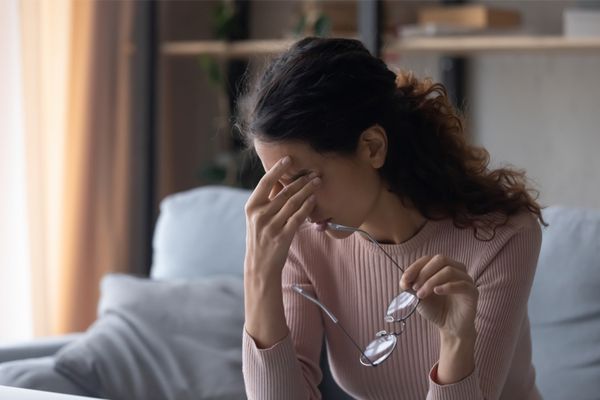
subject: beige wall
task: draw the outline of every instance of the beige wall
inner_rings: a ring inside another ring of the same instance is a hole
[[[600,208],[600,108],[596,99],[600,89],[600,54],[592,55],[559,55],[487,56],[473,60],[471,81],[472,111],[472,124],[477,142],[486,146],[491,153],[496,164],[509,163],[525,168],[539,186],[542,202],[548,205],[555,204]]]
[[[470,90],[472,102],[472,124],[477,142],[487,147],[491,151],[495,164],[510,163],[525,168],[537,183],[541,192],[541,201],[547,205],[560,204],[572,206],[600,208],[600,159],[597,154],[600,149],[600,108],[597,97],[600,92],[600,51],[594,52],[504,55],[488,55],[473,59],[471,65]],[[562,6],[572,6],[575,2],[553,2],[532,1],[520,6],[526,23],[533,31],[554,34],[562,34]]]

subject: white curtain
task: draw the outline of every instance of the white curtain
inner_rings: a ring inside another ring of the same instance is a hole
[[[0,0],[0,341],[51,335],[86,329],[95,318],[98,295],[98,283],[105,272],[143,271],[144,244],[145,158],[139,154],[147,141],[142,124],[134,118],[143,103],[133,95],[141,91],[137,75],[146,62],[135,46],[135,15],[141,15],[141,3],[132,1],[26,0]]]
[[[33,337],[33,314],[31,288],[30,238],[27,204],[26,140],[25,135],[23,97],[21,82],[21,43],[19,11],[19,0],[1,0],[0,5],[0,54],[2,54],[0,64],[0,253],[0,342]]]
[[[29,339],[33,336],[44,336],[52,333],[52,321],[58,312],[58,286],[60,257],[59,253],[62,235],[64,176],[64,152],[67,127],[69,88],[71,14],[72,0],[0,0],[0,137],[0,341]]]
[[[60,249],[63,238],[62,225],[65,218],[64,199],[65,140],[67,136],[71,62],[72,0],[20,0],[21,39],[23,80],[24,128],[26,141],[27,187],[28,198],[27,205],[30,232],[29,239],[32,277],[30,284],[32,289],[33,327],[35,336],[45,336],[54,333],[52,327],[55,317],[59,312]]]

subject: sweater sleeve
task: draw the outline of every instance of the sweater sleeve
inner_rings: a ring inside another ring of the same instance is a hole
[[[458,382],[447,385],[436,384],[437,364],[430,370],[428,400],[490,400],[499,398],[507,378],[526,313],[528,299],[534,276],[541,244],[541,230],[538,223],[530,219],[510,236],[499,249],[491,252],[483,263],[474,270],[474,280],[479,292],[479,297],[475,323],[477,332],[475,351],[475,368],[471,375]]]
[[[322,377],[319,362],[323,336],[323,322],[318,308],[291,289],[291,284],[296,284],[306,290],[313,291],[312,285],[303,270],[297,255],[296,239],[294,240],[282,273],[282,285],[285,316],[290,332],[284,339],[269,348],[260,349],[244,327],[243,336],[243,373],[247,395],[250,400],[288,399],[293,400],[320,399],[321,395],[318,386]]]

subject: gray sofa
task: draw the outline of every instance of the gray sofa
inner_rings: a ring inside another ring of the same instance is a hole
[[[536,368],[538,385],[545,399],[600,399],[600,211],[555,207],[550,207],[543,212],[551,226],[543,230],[542,248],[529,306],[533,345],[533,357]],[[169,196],[162,201],[153,241],[154,255],[150,278],[161,281],[191,281],[226,275],[242,278],[245,240],[244,204],[249,195],[248,191],[223,187],[203,187]],[[53,355],[60,349],[81,339],[82,333],[59,338],[39,339],[31,342],[0,347],[0,384],[79,394],[90,394],[55,372]],[[325,345],[322,363],[324,375],[321,391],[324,399],[349,399],[337,387],[326,366]],[[242,321],[230,329],[241,334]]]

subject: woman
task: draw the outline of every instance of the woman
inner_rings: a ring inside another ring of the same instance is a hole
[[[392,72],[356,40],[305,38],[273,61],[246,95],[238,125],[250,148],[255,150],[266,172],[247,202],[247,245],[245,263],[245,314],[243,370],[248,396],[252,399],[320,399],[317,386],[320,381],[319,355],[325,334],[332,373],[342,389],[358,399],[539,399],[531,359],[530,335],[526,307],[540,248],[542,215],[540,207],[530,195],[523,172],[504,169],[490,170],[488,152],[465,143],[462,120],[452,106],[442,85],[415,79],[411,74]],[[419,301],[411,317],[384,320],[390,301],[401,292]],[[395,340],[395,348],[368,347],[370,341]],[[339,320],[338,324],[322,309],[309,300],[310,295]],[[391,334],[374,336],[381,329],[398,335]],[[372,356],[379,351],[387,353],[380,359]]]

